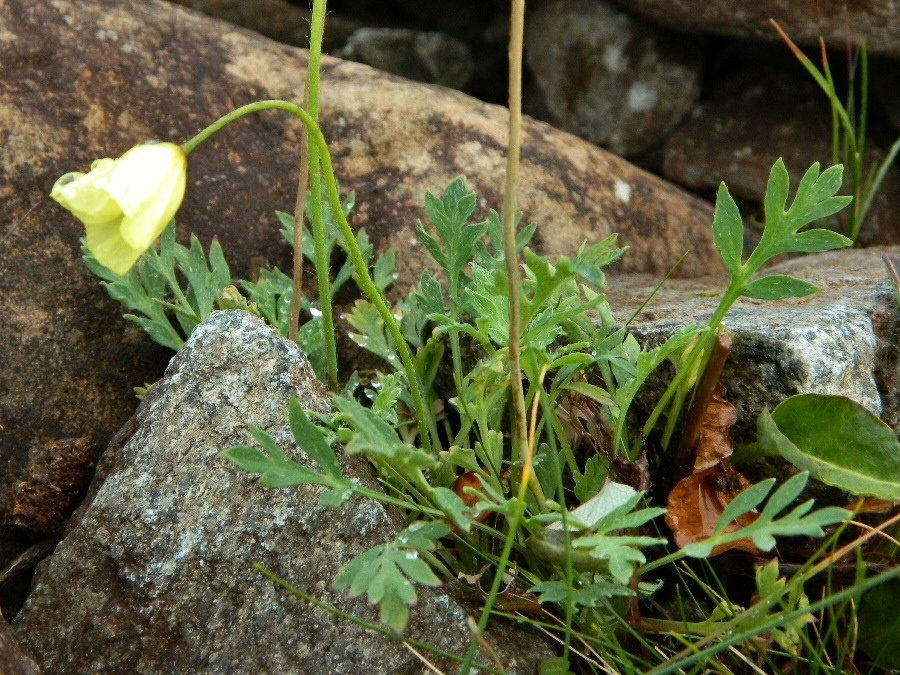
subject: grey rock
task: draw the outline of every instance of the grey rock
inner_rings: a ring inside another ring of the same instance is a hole
[[[351,600],[330,588],[338,567],[374,545],[388,541],[400,527],[400,518],[377,503],[356,498],[335,512],[319,505],[315,486],[265,490],[255,480],[220,457],[220,451],[233,445],[252,443],[246,428],[251,424],[270,432],[286,453],[308,463],[294,445],[287,422],[287,402],[293,393],[308,410],[327,411],[329,400],[297,347],[245,312],[214,312],[195,332],[139,408],[134,421],[104,455],[89,497],[74,517],[75,524],[49,560],[42,564],[34,591],[15,620],[14,629],[50,672],[410,673],[428,670],[404,645],[309,606],[273,585],[251,567],[256,562],[328,603],[374,623],[378,614],[362,600]],[[408,632],[411,637],[461,655],[467,646],[466,610],[442,590],[422,589]],[[550,655],[549,648],[531,632],[509,625],[497,625],[487,637],[510,672],[534,672],[537,661]],[[345,474],[372,488],[376,485],[371,467],[358,457],[342,459]],[[450,664],[433,656],[443,669]]]
[[[0,671],[5,675],[41,675],[41,670],[34,658],[21,644],[5,619],[0,614]]]
[[[531,93],[529,111],[559,127],[626,157],[660,144],[690,110],[700,93],[700,74],[704,53],[702,42],[668,33],[622,11],[613,4],[594,0],[555,0],[540,6],[526,18],[526,59],[539,91]]]
[[[735,342],[722,378],[728,400],[738,408],[738,422],[732,430],[738,443],[755,438],[756,418],[763,407],[772,408],[789,395],[808,393],[844,395],[860,403],[900,431],[900,340],[900,310],[892,296],[882,254],[898,254],[897,247],[838,251],[791,260],[769,268],[765,272],[789,274],[819,285],[823,290],[809,297],[773,303],[747,299],[740,300],[724,321]],[[642,342],[659,343],[681,326],[706,322],[726,285],[720,279],[701,280],[670,280],[630,327]],[[609,298],[613,307],[624,319],[647,298],[656,282],[647,277],[612,278]]]
[[[871,52],[900,57],[900,10],[895,0],[860,0],[850,3],[839,0],[788,2],[781,0],[760,0],[736,3],[730,0],[617,0],[622,6],[656,24],[687,33],[719,35],[775,41],[780,40],[768,21],[774,18],[797,44],[816,45],[822,36],[831,47],[840,48],[848,43],[857,44],[866,41]]]
[[[396,28],[360,28],[351,35],[344,46],[333,54],[341,58],[366,64],[377,69],[413,80],[440,85],[456,89],[463,89],[468,82],[474,66],[472,57],[466,43],[439,32],[427,32]]]

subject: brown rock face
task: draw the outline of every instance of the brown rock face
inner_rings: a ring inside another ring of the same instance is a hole
[[[861,0],[850,2],[839,0],[761,0],[737,3],[725,0],[617,0],[621,5],[655,23],[685,32],[771,40],[778,39],[768,20],[774,18],[793,40],[799,44],[816,44],[820,36],[833,46],[866,41],[870,52],[894,56],[900,56],[900,10],[895,0]]]
[[[183,141],[232,108],[261,98],[301,99],[306,51],[281,45],[162,2],[121,3],[110,0],[42,3],[0,0],[0,214],[0,373],[0,518],[10,506],[10,483],[22,473],[32,440],[93,437],[101,449],[136,407],[131,387],[158,379],[169,355],[120,318],[121,308],[110,300],[79,259],[80,225],[47,197],[56,178],[71,170],[86,170],[94,158],[118,155],[146,139]],[[487,206],[499,206],[506,138],[504,110],[440,88],[410,83],[359,65],[325,59],[321,117],[343,189],[357,191],[356,226],[364,226],[380,251],[391,245],[400,249],[401,286],[418,277],[424,255],[412,243],[425,189],[440,190],[455,176],[465,173]],[[685,250],[693,251],[684,273],[705,273],[713,266],[709,206],[587,143],[542,124],[530,123],[526,129],[519,203],[527,218],[540,224],[536,245],[548,254],[573,253],[583,238],[596,241],[615,231],[632,249],[621,268],[661,273]],[[275,210],[294,210],[299,123],[281,114],[269,113],[238,122],[190,156],[187,197],[178,216],[182,241],[193,231],[206,243],[217,234],[235,274],[246,277],[253,258],[289,269],[288,250],[279,236]],[[0,535],[0,567],[17,549]]]

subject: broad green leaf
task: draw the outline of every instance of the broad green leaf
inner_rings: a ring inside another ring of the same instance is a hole
[[[758,422],[759,446],[770,453],[776,452],[799,468],[807,470],[819,480],[854,494],[871,496],[900,503],[900,445],[892,429],[859,404],[845,397],[814,394],[803,394],[786,399],[770,415],[766,410],[761,413]]]
[[[742,263],[743,245],[743,223],[737,206],[724,183],[719,186],[717,194],[714,216],[712,225],[715,245],[726,268],[733,277],[739,274]]]
[[[741,292],[742,296],[763,300],[780,300],[790,298],[804,297],[818,292],[820,288],[815,285],[788,275],[770,275],[759,278],[744,286]]]
[[[859,646],[875,663],[884,668],[900,668],[900,611],[900,579],[894,578],[868,591],[862,598],[859,613]]]

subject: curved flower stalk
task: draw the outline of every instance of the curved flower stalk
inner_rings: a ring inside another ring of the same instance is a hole
[[[153,142],[136,146],[117,159],[104,158],[93,162],[89,173],[70,172],[56,180],[50,196],[79,219],[85,226],[87,247],[100,264],[119,275],[125,275],[142,255],[163,232],[178,210],[185,193],[187,161],[186,154],[180,146],[170,143]]]

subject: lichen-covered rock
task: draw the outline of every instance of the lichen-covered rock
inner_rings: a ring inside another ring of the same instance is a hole
[[[376,502],[355,497],[338,510],[325,509],[316,501],[320,488],[310,486],[267,490],[218,454],[231,445],[253,443],[246,428],[252,424],[270,433],[288,455],[310,465],[293,441],[286,416],[289,396],[296,395],[305,408],[322,412],[330,408],[327,396],[299,349],[246,312],[214,312],[196,331],[140,407],[134,420],[105,454],[89,496],[74,518],[75,523],[49,560],[42,564],[34,591],[13,626],[47,672],[412,673],[429,671],[405,645],[309,606],[274,585],[252,568],[256,562],[319,598],[368,621],[377,623],[377,612],[363,600],[352,600],[330,588],[339,567],[364,550],[393,538],[402,520]],[[423,589],[413,610],[409,636],[455,654],[465,653],[470,637],[464,609],[441,589]],[[531,673],[551,652],[536,634],[513,625],[499,624],[486,636],[510,673]],[[344,475],[377,489],[372,470],[363,459],[343,458]],[[452,665],[429,655],[444,670]]]
[[[788,261],[767,269],[767,273],[789,274],[816,284],[823,290],[809,297],[775,302],[741,299],[723,322],[733,336],[733,348],[723,375],[728,400],[738,408],[738,422],[733,429],[738,440],[745,441],[755,436],[757,414],[765,406],[772,408],[789,395],[808,393],[843,395],[857,401],[900,431],[900,311],[892,295],[882,256],[886,252],[897,256],[900,248],[875,248],[835,251]],[[725,287],[720,280],[696,280],[668,281],[629,328],[642,340],[658,343],[682,325],[706,322]],[[654,287],[655,279],[634,277],[627,281],[612,279],[609,299],[615,309],[624,319],[645,300]]]
[[[633,155],[661,143],[689,111],[700,94],[700,75],[704,52],[698,40],[671,34],[630,15],[612,4],[595,0],[555,0],[540,6],[527,16],[526,59],[537,86],[530,99],[532,112],[562,128],[625,156]]]
[[[121,321],[122,308],[110,299],[79,258],[80,224],[47,197],[55,180],[67,171],[86,170],[94,158],[116,156],[146,139],[183,141],[236,106],[264,98],[302,99],[306,53],[158,0],[137,3],[97,0],[39,2],[0,0],[0,211],[0,345],[0,519],[9,507],[12,485],[26,470],[28,451],[38,443],[92,437],[101,450],[136,407],[132,388],[158,379],[170,354],[150,343],[137,326]],[[365,228],[379,250],[396,246],[402,287],[417,279],[426,255],[415,243],[414,223],[424,216],[423,192],[441,189],[463,172],[483,199],[482,207],[499,206],[506,142],[506,111],[444,89],[400,80],[358,64],[325,59],[321,116],[343,188],[358,194],[354,225]],[[536,122],[525,128],[520,205],[527,218],[540,224],[535,245],[550,254],[575,252],[583,237],[596,241],[617,230],[632,249],[619,269],[664,270],[687,249],[693,251],[684,271],[698,275],[715,266],[708,205],[588,143]],[[182,242],[193,231],[207,244],[217,234],[236,276],[245,277],[260,260],[290,270],[289,251],[281,237],[275,210],[294,210],[300,125],[282,113],[269,112],[234,124],[190,156],[187,197],[178,217]],[[21,550],[5,532],[0,532],[0,568]]]

